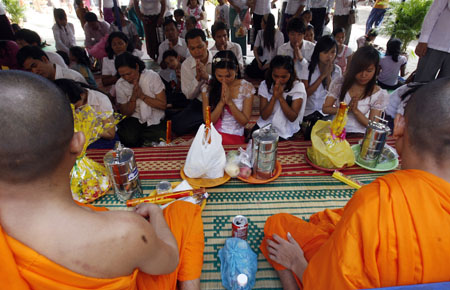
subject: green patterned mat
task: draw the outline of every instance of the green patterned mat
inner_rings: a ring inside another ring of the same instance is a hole
[[[240,214],[245,216],[249,219],[248,241],[252,248],[258,255],[258,271],[256,275],[256,283],[254,289],[281,289],[281,285],[275,272],[259,251],[259,246],[263,236],[264,223],[269,216],[278,213],[289,213],[306,220],[314,213],[329,208],[336,208],[344,206],[351,197],[355,190],[335,179],[330,176],[301,176],[297,177],[281,177],[269,184],[257,185],[249,184],[233,179],[220,187],[209,189],[210,196],[202,214],[205,236],[204,262],[201,280],[201,288],[210,290],[215,289],[223,289],[220,273],[220,262],[218,258],[218,252],[223,246],[226,238],[231,236],[231,222],[233,217]],[[93,204],[97,206],[103,206],[113,209],[125,209],[124,204],[117,200],[113,194],[107,194]],[[356,179],[366,184],[386,173],[374,173],[370,174],[352,175]],[[145,195],[149,194],[160,180],[142,180]]]

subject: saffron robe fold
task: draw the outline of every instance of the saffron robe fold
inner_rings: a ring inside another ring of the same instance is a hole
[[[203,224],[201,218],[201,210],[199,206],[190,203],[178,201],[172,204],[163,211],[164,217],[176,239],[179,248],[180,262],[175,271],[170,274],[154,276],[143,273],[137,269],[127,276],[110,279],[104,279],[88,277],[78,274],[67,269],[50,260],[6,234],[0,226],[0,288],[7,286],[8,289],[20,290],[31,289],[60,290],[99,289],[103,290],[130,289],[176,289],[177,280],[184,281],[200,278],[203,261],[204,238],[203,233]],[[107,209],[87,206],[97,211],[102,211]]]
[[[450,183],[425,171],[417,170],[401,170],[379,178],[358,190],[343,209],[327,210],[313,215],[308,223],[289,214],[279,214],[271,217],[267,220],[264,231],[265,237],[260,249],[276,270],[284,270],[284,267],[270,260],[268,256],[266,239],[271,237],[275,233],[286,239],[288,231],[303,249],[308,266],[303,276],[303,286],[297,278],[298,284],[306,289],[357,289],[437,282],[450,280]]]

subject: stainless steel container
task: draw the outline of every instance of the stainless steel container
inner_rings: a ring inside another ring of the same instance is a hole
[[[277,155],[277,150],[279,137],[276,131],[272,128],[271,124],[270,124],[260,129],[255,131],[252,135],[253,141],[253,153],[252,157],[253,165],[253,176],[258,179],[268,179],[274,176],[274,172],[276,163]]]
[[[104,155],[104,164],[108,172],[110,179],[114,186],[115,193],[118,199],[124,202],[129,199],[135,194],[142,194],[142,190],[137,166],[135,161],[134,152],[130,149],[122,146],[120,142],[116,142],[115,148]]]
[[[385,120],[377,117],[380,121],[370,121],[366,129],[365,135],[362,143],[360,148],[360,152],[357,158],[359,162],[365,165],[370,167],[374,167],[378,164],[378,160],[384,148],[386,141],[387,137],[390,133],[390,129],[387,124]]]

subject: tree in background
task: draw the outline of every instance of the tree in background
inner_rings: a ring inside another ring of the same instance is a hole
[[[20,4],[19,0],[2,0],[4,5],[5,5],[5,9],[10,16],[11,18],[12,23],[18,23],[18,24],[22,21],[25,16],[25,6]]]

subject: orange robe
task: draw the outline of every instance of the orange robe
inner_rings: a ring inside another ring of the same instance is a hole
[[[200,277],[203,261],[203,251],[204,247],[203,226],[200,207],[186,202],[176,202],[164,210],[163,214],[177,241],[179,247],[180,263],[172,274],[154,276],[139,272],[138,268],[131,275],[110,279],[102,279],[83,276],[73,272],[51,261],[8,235],[0,228],[0,289],[8,285],[7,289],[21,290],[30,289],[54,290],[97,289],[111,290],[122,289],[175,289],[177,281],[192,280]],[[100,211],[106,209],[90,207]]]
[[[303,276],[304,289],[356,289],[450,281],[450,194],[450,183],[429,173],[419,170],[402,170],[379,178],[358,190],[343,209],[323,211],[312,216],[309,223],[290,215],[281,214],[270,217],[267,221],[264,229],[265,237],[260,247],[264,255],[276,270],[283,270],[282,266],[269,259],[265,241],[275,233],[286,239],[286,235],[289,231],[302,248],[308,261],[308,266]]]

